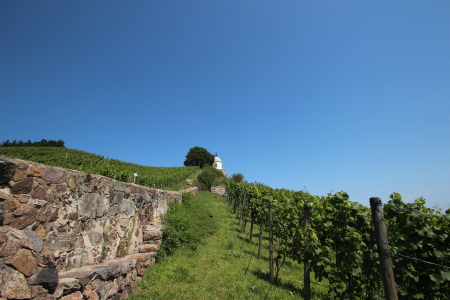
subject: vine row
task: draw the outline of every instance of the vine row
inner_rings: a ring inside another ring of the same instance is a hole
[[[273,233],[276,256],[277,271],[287,256],[300,263],[309,263],[314,281],[324,283],[328,286],[330,299],[383,299],[384,297],[377,250],[370,209],[356,202],[351,202],[346,192],[340,192],[319,197],[303,191],[294,191],[282,189],[273,189],[261,184],[240,183],[228,182],[227,187],[228,200],[241,221],[241,231],[245,231],[246,225],[250,222],[250,239],[252,238],[254,225],[268,226],[268,206],[263,203],[271,203],[273,207]],[[403,203],[398,193],[393,193],[384,211],[389,238],[390,250],[396,253],[421,258],[439,265],[450,265],[449,237],[450,229],[450,220],[446,217],[442,218],[438,216],[449,216],[449,211],[444,213],[438,209],[425,208],[425,199],[420,198],[409,204]],[[393,258],[395,279],[399,296],[408,299],[444,299],[450,297],[450,269],[435,267],[399,256]],[[309,209],[309,225],[304,227],[305,204]]]

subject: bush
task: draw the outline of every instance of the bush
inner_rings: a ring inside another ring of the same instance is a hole
[[[178,248],[185,247],[195,251],[204,238],[214,233],[217,229],[218,225],[211,212],[211,209],[205,201],[202,201],[201,197],[185,193],[183,196],[183,200],[182,204],[172,203],[168,211],[164,217],[163,242],[157,256],[160,259],[173,254]]]
[[[240,173],[235,173],[234,175],[233,173],[230,179],[232,182],[239,183],[244,181],[244,175]]]
[[[197,185],[201,188],[199,189],[206,191],[210,191],[212,185],[222,185],[226,179],[222,171],[216,169],[211,166],[205,166],[202,171],[197,177],[198,181]]]

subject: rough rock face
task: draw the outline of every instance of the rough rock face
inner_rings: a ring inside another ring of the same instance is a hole
[[[15,162],[0,156],[0,186],[6,184],[10,181],[14,174],[17,167],[17,163],[15,163]]]
[[[0,157],[0,299],[120,299],[128,297],[144,269],[155,262],[155,254],[162,242],[162,226],[159,221],[171,202],[181,202],[182,193],[159,190],[117,181],[106,177],[14,159]]]

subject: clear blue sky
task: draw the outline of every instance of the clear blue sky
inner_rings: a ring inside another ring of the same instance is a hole
[[[378,196],[386,203],[391,192],[399,192],[407,203],[423,195],[430,207],[436,204],[447,210],[450,204],[450,1],[102,1],[45,1],[0,1],[0,98],[2,110],[0,140],[18,140],[63,139],[68,147],[148,166],[181,166],[190,147],[199,146],[219,155],[228,174],[243,173],[249,182],[258,181],[274,188],[303,189],[318,195],[345,190],[351,199],[368,206],[370,197]]]

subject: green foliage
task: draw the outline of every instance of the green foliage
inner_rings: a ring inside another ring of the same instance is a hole
[[[184,162],[184,166],[196,166],[202,168],[205,166],[211,166],[214,162],[214,155],[213,155],[204,148],[200,147],[194,147],[189,150],[189,151],[186,156],[186,158]]]
[[[198,176],[197,178],[198,182],[198,186],[203,190],[206,191],[210,191],[212,185],[220,185],[224,183],[225,181],[225,177],[223,173],[219,170],[216,169],[211,166],[206,166],[206,164],[202,171]]]
[[[103,156],[78,150],[58,147],[0,147],[0,153],[7,156],[49,165],[56,166],[109,177],[118,180],[126,182],[133,182],[133,173],[137,173],[136,184],[142,185],[154,188],[168,189],[183,182],[188,178],[194,175],[199,169],[198,167],[172,167],[168,168],[162,167],[150,167],[129,163],[114,159],[108,159]]]
[[[219,227],[207,202],[203,201],[201,196],[194,196],[186,192],[183,196],[182,204],[172,203],[168,211],[164,216],[164,223],[163,238],[164,242],[158,252],[158,260],[171,255],[179,248],[186,247],[196,251],[199,244],[203,241],[205,237],[209,236],[215,232]]]
[[[260,184],[236,183],[230,181],[227,185],[227,192],[231,204],[242,220],[249,219],[259,223],[260,218],[268,219],[267,203],[272,202],[274,209],[274,226],[275,248],[279,260],[289,257],[300,262],[309,261],[316,281],[327,279],[329,291],[327,296],[331,299],[383,299],[383,293],[376,242],[373,233],[371,211],[366,207],[350,200],[344,191],[322,197],[313,196],[305,192],[273,189]],[[448,244],[450,229],[449,215],[444,215],[442,211],[425,207],[425,201],[422,197],[409,204],[403,203],[398,193],[393,193],[390,201],[384,210],[390,248],[394,252],[444,266],[450,266],[450,255]],[[447,269],[393,255],[394,272],[400,295],[409,299],[450,299],[450,273]],[[304,227],[302,223],[305,203],[309,206],[310,226]],[[307,238],[310,242],[310,252],[303,252]]]
[[[65,147],[65,145],[64,141],[60,140],[57,141],[53,140],[47,140],[43,139],[40,141],[32,142],[29,140],[25,142],[20,140],[19,141],[15,140],[11,141],[7,140],[1,143],[0,147]]]
[[[236,173],[231,175],[230,179],[232,182],[239,183],[244,181],[244,175],[240,173]]]
[[[420,259],[435,264],[450,267],[450,257],[449,244],[450,224],[449,213],[445,214],[439,209],[427,208],[425,199],[419,198],[412,203],[404,203],[400,194],[394,192],[390,197],[392,199],[383,207],[389,233],[390,250],[403,255]],[[394,273],[396,282],[398,286],[398,291],[401,296],[413,299],[450,299],[450,270],[448,269],[393,255]]]

